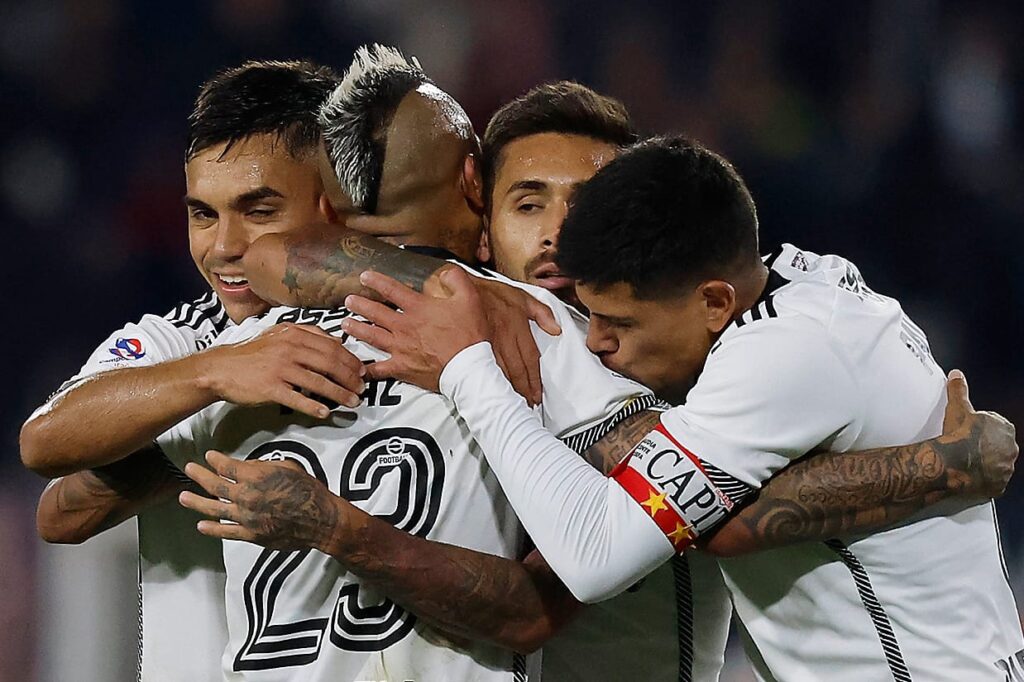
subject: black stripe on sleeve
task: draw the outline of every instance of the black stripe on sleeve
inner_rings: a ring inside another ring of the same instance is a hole
[[[578,453],[582,453],[592,446],[613,430],[623,420],[642,411],[650,409],[669,409],[669,405],[652,395],[643,395],[629,402],[621,409],[600,423],[582,432],[561,439],[566,446]]]

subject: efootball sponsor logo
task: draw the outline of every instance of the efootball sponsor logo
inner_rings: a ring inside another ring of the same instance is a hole
[[[118,338],[115,343],[114,347],[108,349],[111,354],[120,359],[127,360],[135,360],[140,359],[146,355],[142,342],[136,338]]]

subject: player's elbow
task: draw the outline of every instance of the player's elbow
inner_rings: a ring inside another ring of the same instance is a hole
[[[36,525],[37,533],[42,540],[51,544],[80,544],[89,538],[88,534],[84,532],[81,526],[73,523],[67,514],[61,512],[58,503],[59,489],[61,482],[60,478],[49,485],[40,498],[36,513]]]
[[[34,416],[24,423],[20,432],[19,439],[20,455],[23,465],[28,469],[47,478],[52,478],[63,474],[52,460],[51,454],[53,450],[50,442],[48,425],[45,416]]]

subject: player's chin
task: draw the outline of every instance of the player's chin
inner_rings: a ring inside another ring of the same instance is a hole
[[[222,302],[229,318],[235,323],[239,323],[248,318],[263,314],[269,310],[271,306],[266,302],[256,297],[249,301],[227,300],[227,297],[222,297]]]

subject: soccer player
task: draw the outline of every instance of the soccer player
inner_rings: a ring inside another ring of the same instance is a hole
[[[346,321],[344,329],[391,354],[391,373],[445,393],[480,442],[516,512],[552,568],[581,601],[599,601],[622,591],[658,565],[715,531],[773,474],[812,451],[828,461],[845,451],[913,440],[937,432],[945,405],[942,377],[923,334],[893,300],[870,291],[854,265],[836,256],[821,256],[787,245],[767,259],[759,257],[755,205],[738,174],[723,158],[683,139],[667,138],[644,143],[613,160],[579,191],[563,230],[558,262],[591,312],[588,345],[609,368],[640,380],[676,403],[607,480],[543,429],[494,368],[471,284],[456,271],[446,279],[454,294],[447,302],[428,298],[374,272],[362,280],[401,307],[402,314],[354,297],[348,305],[384,329]],[[961,499],[883,530],[724,560],[722,567],[761,679],[1020,680],[1024,641],[1002,562],[993,504]],[[926,473],[928,460],[913,463]]]
[[[321,184],[315,157],[318,107],[339,81],[330,69],[307,62],[251,62],[217,75],[203,85],[189,120],[189,142],[185,166],[190,250],[195,264],[212,290],[195,301],[180,304],[165,316],[149,315],[112,333],[74,376],[29,419],[21,432],[21,454],[26,466],[48,476],[71,474],[52,482],[40,499],[39,533],[50,542],[79,542],[139,512],[141,679],[204,680],[217,668],[226,642],[221,545],[195,533],[196,516],[180,507],[174,498],[188,481],[160,453],[182,418],[220,399],[246,403],[278,402],[315,416],[320,406],[291,388],[300,385],[341,402],[353,402],[362,386],[361,366],[334,340],[301,327],[281,327],[247,344],[199,354],[228,326],[270,308],[249,290],[240,260],[248,246],[261,234],[289,230],[317,219]]]
[[[476,636],[484,636],[517,648],[523,648],[525,642],[534,642],[530,648],[550,635],[543,635],[538,638],[527,639],[523,637],[515,639],[516,634],[545,631],[545,627],[550,628],[550,623],[539,623],[545,619],[541,616],[532,620],[523,615],[530,605],[537,604],[536,596],[525,603],[515,604],[520,609],[509,608],[507,602],[528,593],[529,589],[517,591],[510,586],[523,584],[524,580],[520,578],[525,573],[527,579],[538,580],[539,573],[536,565],[531,565],[527,568],[519,567],[519,574],[511,573],[516,568],[510,568],[511,562],[490,561],[484,558],[463,553],[458,559],[464,563],[459,564],[450,558],[446,567],[460,566],[463,575],[471,576],[474,569],[482,573],[503,577],[480,583],[473,597],[477,600],[475,604],[473,599],[466,599],[462,604],[445,603],[446,585],[452,579],[451,570],[447,573],[425,570],[424,553],[429,551],[429,543],[416,542],[412,538],[403,546],[400,533],[387,533],[388,528],[382,528],[382,524],[364,523],[365,519],[359,522],[361,530],[368,535],[358,536],[364,541],[353,545],[372,545],[376,550],[371,556],[355,548],[356,557],[336,547],[331,550],[341,561],[358,573],[372,579],[384,588],[384,592],[393,596],[414,611],[446,624],[448,628],[460,628]],[[345,261],[353,259],[344,252],[367,251],[372,248],[368,243],[360,244],[344,243],[337,253],[332,255],[332,263],[328,266],[318,270],[310,267],[322,253],[316,250],[299,248],[295,243],[298,233],[293,234],[278,241],[290,242],[292,260],[288,260],[287,275],[283,278],[288,281],[290,289],[285,292],[277,291],[276,295],[291,295],[296,297],[296,302],[316,302],[323,305],[324,298],[317,300],[316,295],[330,297],[337,282],[351,276]],[[497,126],[496,129],[519,130],[516,135],[503,133],[506,143],[512,142],[516,137],[523,137],[527,144],[531,143],[530,135],[539,135],[543,140],[548,133],[557,132],[567,132],[564,128],[572,122],[572,118],[565,110],[559,111],[559,106],[551,107],[551,101],[547,101],[547,106],[554,109],[555,116],[549,121],[536,124],[532,130],[524,122],[536,117],[536,111],[530,112],[521,100],[509,109],[507,125]],[[254,511],[249,520],[251,527],[244,530],[234,530],[228,531],[222,527],[206,525],[207,531],[232,533],[231,537],[242,537],[260,542],[268,531],[259,527],[264,524],[274,525],[270,521],[277,521],[279,526],[282,516],[287,516],[287,510],[279,506],[272,506],[274,514]],[[581,176],[566,182],[559,182],[566,177],[566,160],[555,157],[557,171],[548,174],[541,170],[541,175],[549,180],[551,191],[557,192],[556,199],[562,200],[563,212],[567,192],[571,194],[576,185],[585,179],[596,170],[594,162],[590,162],[589,171],[576,168],[571,172]],[[594,97],[577,86],[563,85],[550,88],[540,88],[533,101],[546,99],[558,101],[560,97],[567,101],[562,104],[577,106],[589,103],[607,107],[609,102]],[[600,126],[593,125],[595,117],[591,111],[587,116],[577,110],[577,117],[584,119],[591,118],[591,127],[580,127],[576,129],[582,135],[563,135],[569,138],[566,142],[570,144],[586,143],[593,133],[593,139],[589,140],[598,153],[584,155],[584,158],[600,158],[602,152],[608,156],[614,155],[616,138],[609,141],[601,140],[597,133]],[[422,204],[393,204],[387,210],[396,212],[410,222],[405,223],[406,231],[404,238],[408,238],[412,233],[407,226],[411,224],[429,224],[437,220],[438,214],[436,208],[432,212],[423,210]],[[361,177],[357,178],[362,184],[353,180],[348,182],[351,194],[360,196],[361,201],[365,202],[368,192],[357,188],[374,186]],[[379,119],[390,120],[389,114],[383,113],[372,105],[376,101],[365,93],[360,93],[359,101],[367,105]],[[373,126],[358,125],[361,119],[350,111],[345,111],[345,119],[354,128],[365,131]],[[377,557],[389,555],[384,551],[384,547],[393,548],[396,554],[407,559],[407,563],[392,560],[378,561]],[[394,165],[387,166],[387,156],[383,151],[377,152],[383,156],[375,161],[378,168],[382,163],[385,168],[391,168],[391,178],[402,177]],[[316,497],[327,509],[338,503],[337,499],[323,495],[323,489],[317,486],[318,493]],[[259,499],[252,481],[247,481],[237,487],[248,492],[244,493],[255,500]],[[417,168],[418,159],[413,151],[398,155],[413,169]],[[385,139],[388,143],[380,145],[390,152],[395,141],[391,137],[382,133],[373,132],[374,139]],[[366,148],[366,144],[361,145],[356,141],[348,141],[345,146],[346,150]],[[539,169],[535,156],[527,156],[525,163],[532,169]],[[243,500],[238,505],[237,513],[248,513],[252,508]],[[516,159],[524,159],[523,153],[514,146],[509,156]],[[392,96],[392,106],[397,106],[401,100],[395,90],[387,90]],[[344,201],[343,194],[339,188],[334,188],[336,204]],[[545,659],[551,651],[558,651],[558,639],[554,639],[550,649],[545,650]],[[547,187],[537,187],[538,182],[535,176],[530,182],[534,185],[528,189],[549,191]],[[431,157],[435,155],[429,147],[424,146],[417,152]],[[559,209],[559,201],[550,201],[549,205],[555,215]],[[883,508],[871,508],[872,513],[888,514],[890,510]],[[345,175],[345,168],[359,169],[359,165],[345,164],[340,174]],[[381,73],[373,76],[386,85],[387,81]],[[673,661],[674,675],[678,675],[679,661]],[[626,125],[625,133],[619,132],[620,137],[625,134],[627,141],[631,134]],[[279,273],[287,267],[277,259]],[[452,188],[458,187],[459,183],[449,182],[443,184]],[[456,168],[462,168],[455,156],[455,163],[448,164]],[[494,235],[494,213],[492,212],[491,234]],[[202,509],[214,512],[222,508],[204,507]],[[328,194],[331,193],[333,182],[327,181]],[[488,603],[486,595],[489,588],[492,601]],[[697,672],[697,679],[710,679]],[[296,263],[301,263],[305,270],[292,266]],[[593,657],[595,660],[607,662],[607,658]],[[259,252],[258,243],[250,254]],[[510,590],[513,596],[502,600]],[[635,632],[638,630],[635,619],[632,624]],[[490,128],[485,139],[485,148],[490,134]],[[659,594],[648,589],[644,594]],[[278,526],[271,534],[282,532]],[[648,643],[658,641],[647,636]],[[550,246],[553,240],[542,239]],[[531,253],[528,258],[522,259],[524,262],[535,256]],[[260,279],[253,271],[254,282]],[[514,625],[519,625],[519,632],[515,633]],[[783,535],[779,535],[774,541],[781,541]],[[703,620],[704,629],[707,630],[707,620]],[[330,542],[322,538],[318,541],[325,543]],[[374,167],[374,163],[367,163],[370,168]],[[428,267],[421,272],[431,272]],[[237,531],[246,535],[234,535]],[[587,635],[594,635],[593,631],[588,631]],[[572,661],[579,667],[580,661]],[[553,232],[557,233],[557,222]],[[320,544],[320,548],[325,548],[326,544]],[[412,158],[406,157],[411,152]],[[382,175],[389,175],[386,170]],[[694,670],[701,670],[698,665]],[[487,183],[485,170],[485,187]],[[667,657],[661,655],[662,661]],[[498,625],[507,626],[503,629]],[[265,259],[268,254],[262,254]],[[550,144],[542,147],[549,148]],[[538,207],[534,204],[531,209]],[[372,542],[366,538],[373,538]],[[620,659],[627,658],[620,655]],[[214,481],[211,486],[217,485]],[[328,163],[327,168],[332,169]],[[480,607],[481,602],[485,608]],[[398,226],[403,226],[399,221]],[[595,646],[595,651],[600,648]],[[455,552],[454,548],[449,552]]]

